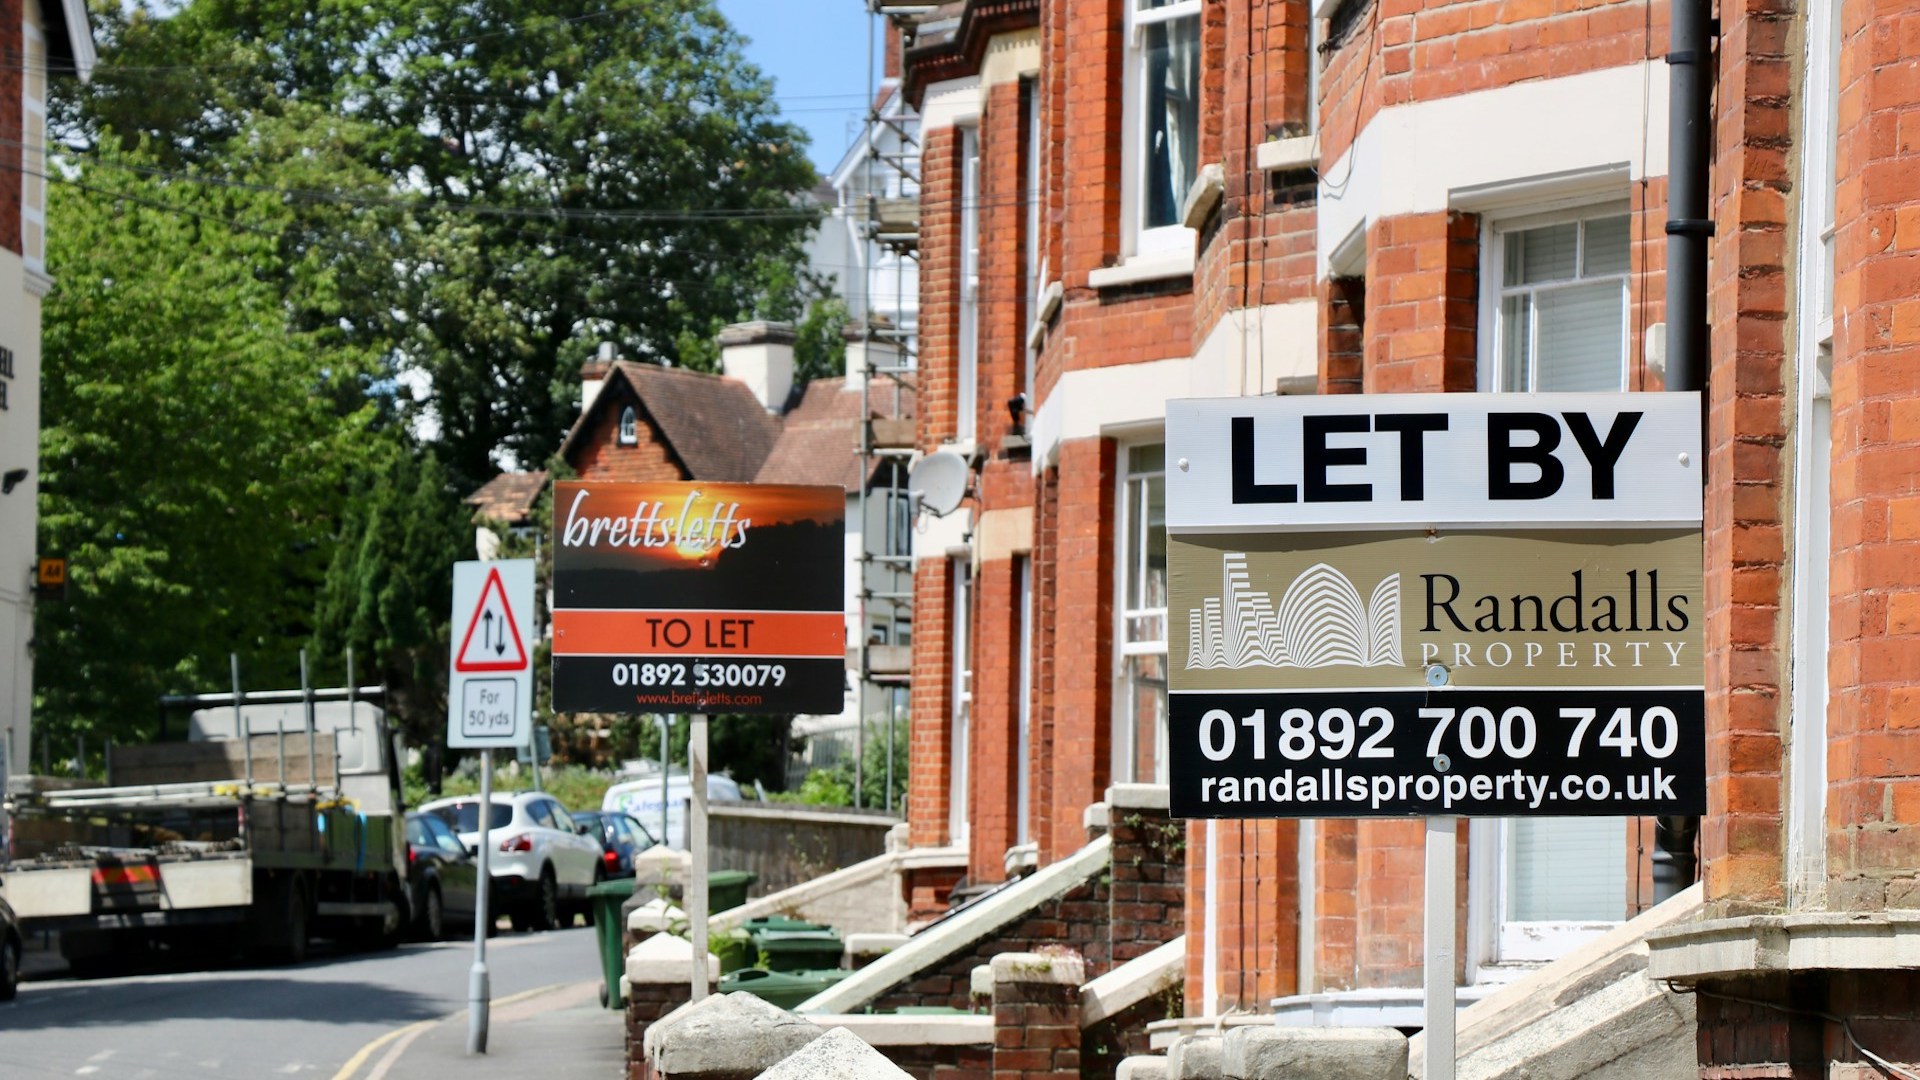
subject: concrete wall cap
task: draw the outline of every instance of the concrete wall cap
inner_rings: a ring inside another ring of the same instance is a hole
[[[991,999],[993,991],[994,975],[990,964],[976,965],[970,972],[970,994],[974,997]]]
[[[694,953],[691,943],[670,933],[661,932],[654,934],[628,951],[625,964],[625,977],[632,984],[663,985],[690,983]],[[717,980],[720,974],[718,957],[708,954],[709,980]]]
[[[851,1032],[843,1028],[829,1031],[761,1074],[761,1080],[905,1080],[911,1076]]]
[[[1219,1067],[1225,1076],[1239,1080],[1286,1080],[1308,1075],[1318,1080],[1401,1080],[1408,1075],[1408,1039],[1393,1028],[1289,1028],[1260,1026],[1235,1029],[1224,1037]]]
[[[642,1049],[643,1056],[650,1061],[655,1059],[662,1037],[674,1026],[695,1013],[719,1007],[725,995],[712,994],[696,1002],[686,1002],[665,1014],[648,1027],[643,1038]]]
[[[712,996],[718,1001],[710,1007],[691,1010],[672,1020],[653,1044],[652,1060],[656,1074],[677,1078],[709,1076],[754,1077],[822,1036],[822,1029],[751,994],[738,992]]]
[[[1081,991],[1081,1023],[1084,1028],[1104,1021],[1156,994],[1166,993],[1181,985],[1184,976],[1186,956],[1185,939],[1182,935],[1116,967],[1086,984]]]
[[[1168,785],[1123,783],[1108,787],[1106,800],[1111,811],[1128,810],[1144,810],[1166,812],[1170,809]]]
[[[1108,803],[1103,802],[1097,802],[1087,806],[1083,812],[1083,828],[1090,830],[1097,829],[1105,829],[1109,827],[1110,816]]]
[[[1069,953],[1002,953],[991,959],[991,972],[995,985],[1004,982],[1014,983],[1070,986],[1078,989],[1085,981],[1085,961],[1080,955]]]
[[[1175,1041],[1168,1051],[1166,1080],[1223,1080],[1222,1063],[1223,1039],[1215,1035],[1195,1035],[1183,1037]]]
[[[1166,1080],[1168,1073],[1168,1061],[1166,1057],[1157,1055],[1135,1055],[1123,1059],[1117,1067],[1115,1080]]]
[[[656,898],[634,909],[628,916],[627,925],[628,932],[650,932],[659,933],[684,928],[686,924],[685,913],[667,900]]]

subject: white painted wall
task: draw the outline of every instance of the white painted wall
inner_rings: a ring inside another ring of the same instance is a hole
[[[1667,72],[1663,61],[1657,60],[1385,108],[1371,119],[1346,153],[1320,170],[1317,228],[1318,273],[1327,276],[1329,256],[1354,229],[1381,218],[1448,209],[1455,192],[1486,185],[1625,164],[1631,180],[1667,173]]]
[[[13,378],[0,377],[6,385],[7,410],[0,412],[0,473],[25,467],[29,477],[0,499],[0,745],[5,745],[9,772],[24,772],[28,758],[32,694],[32,584],[36,550],[41,351],[40,347],[41,301],[32,289],[45,279],[30,280],[20,255],[0,250],[0,345],[13,353]]]

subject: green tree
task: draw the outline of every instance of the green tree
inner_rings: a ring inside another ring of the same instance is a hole
[[[36,700],[55,737],[86,732],[126,739],[152,733],[158,693],[226,685],[228,652],[240,652],[250,681],[290,679],[325,563],[343,478],[359,457],[357,435],[375,411],[366,404],[344,415],[326,392],[332,358],[309,334],[289,329],[278,246],[286,215],[275,198],[255,192],[166,182],[129,169],[90,169],[50,189],[49,270],[61,281],[44,308],[43,410],[40,505],[41,548],[72,560],[66,600],[36,608]],[[152,159],[116,153],[115,162],[137,168]]]
[[[103,24],[107,61],[93,87],[62,114],[71,139],[143,135],[167,144],[164,161],[218,172],[253,134],[311,108],[343,120],[327,129],[326,148],[374,169],[411,216],[404,249],[388,267],[398,292],[374,294],[404,316],[393,354],[397,365],[427,374],[449,471],[465,485],[485,480],[503,450],[524,464],[544,461],[556,448],[574,409],[578,367],[604,339],[618,342],[625,355],[711,367],[711,333],[721,324],[776,306],[793,309],[767,317],[799,318],[801,245],[818,214],[799,198],[815,181],[801,129],[779,120],[770,81],[742,59],[739,39],[708,0],[380,0],[354,5],[284,0],[191,0],[162,19],[149,7],[115,14]],[[322,206],[339,193],[324,189],[288,198]]]
[[[355,652],[357,678],[372,678],[387,684],[389,713],[412,745],[432,746],[444,736],[447,711],[449,611],[453,562],[473,557],[471,517],[434,454],[417,452],[402,439],[389,437],[382,448],[383,459],[354,478],[352,497],[342,517],[318,601],[314,635],[315,651],[331,674],[345,675],[341,660],[349,647]]]

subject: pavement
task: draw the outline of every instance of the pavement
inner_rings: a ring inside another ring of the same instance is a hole
[[[470,1020],[466,1010],[399,1029],[367,1045],[332,1080],[439,1080],[456,1075],[465,1080],[537,1076],[544,1080],[618,1080],[625,1075],[624,1015],[599,1003],[599,980],[548,986],[497,1000],[491,1006],[486,1054],[468,1055]]]

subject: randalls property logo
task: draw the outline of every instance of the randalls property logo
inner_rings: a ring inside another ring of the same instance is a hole
[[[1284,591],[1277,607],[1268,591],[1252,588],[1246,553],[1232,552],[1222,555],[1222,595],[1204,599],[1202,608],[1190,610],[1188,669],[1267,667],[1317,668],[1341,665],[1367,667],[1401,666],[1400,580],[1397,572],[1380,579],[1365,603],[1351,579],[1326,563],[1316,563],[1297,576]]]

